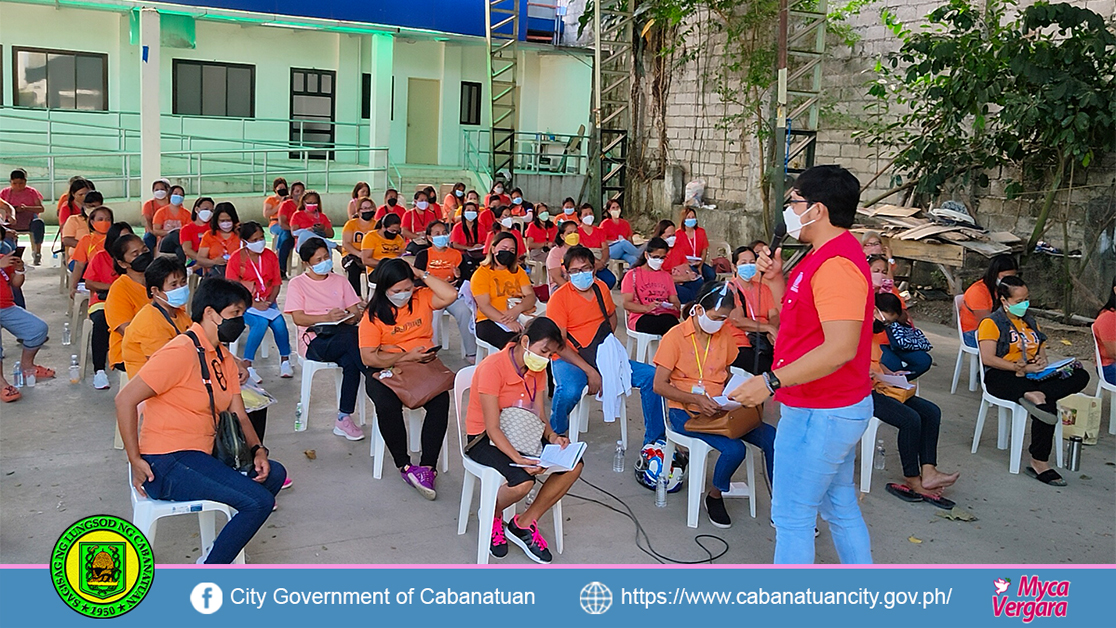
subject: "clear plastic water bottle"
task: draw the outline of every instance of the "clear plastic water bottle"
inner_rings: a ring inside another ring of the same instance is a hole
[[[670,474],[665,468],[659,472],[657,480],[655,493],[656,497],[655,502],[655,507],[662,508],[666,507],[667,485],[667,476]]]
[[[882,439],[877,441],[876,449],[873,461],[873,466],[875,470],[885,470],[886,468],[885,448]]]
[[[295,415],[295,431],[301,431],[303,428],[302,409],[302,405],[300,401],[296,406]]]
[[[67,321],[64,325],[62,337],[62,343],[65,347],[71,345],[72,340],[70,324]]]
[[[616,444],[613,469],[614,472],[623,473],[625,466],[625,452],[622,440],[618,440]]]
[[[72,355],[69,368],[70,384],[76,384],[80,382],[80,367],[77,355]]]
[[[16,360],[13,369],[13,374],[12,385],[18,389],[24,387],[24,378],[21,364],[21,360]]]

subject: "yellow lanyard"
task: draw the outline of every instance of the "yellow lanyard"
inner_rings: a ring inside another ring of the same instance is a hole
[[[704,374],[703,361],[708,364],[707,360],[712,338],[711,336],[708,338],[704,356],[699,358],[698,355],[698,347],[693,335],[690,336],[695,352],[695,358],[699,371],[699,385],[704,388]]]

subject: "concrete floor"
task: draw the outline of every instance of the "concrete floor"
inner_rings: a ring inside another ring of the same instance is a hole
[[[887,447],[887,470],[875,472],[872,491],[860,502],[872,536],[875,561],[885,563],[1116,563],[1116,472],[1113,437],[1107,434],[1107,410],[1100,444],[1085,449],[1080,473],[1063,472],[1070,486],[1056,489],[1008,471],[1008,453],[995,448],[995,421],[988,421],[977,455],[969,454],[979,395],[961,388],[955,397],[948,394],[957,343],[950,328],[926,324],[938,364],[921,381],[922,395],[943,406],[943,423],[939,446],[939,468],[963,474],[947,495],[980,519],[967,523],[944,520],[930,504],[906,504],[885,492],[884,483],[900,479],[894,428],[884,425],[879,432]],[[354,443],[333,435],[332,378],[320,378],[308,430],[297,434],[291,429],[300,380],[280,380],[274,349],[271,359],[256,361],[265,385],[281,402],[271,410],[266,440],[274,458],[286,464],[295,485],[279,495],[280,506],[246,549],[251,563],[473,563],[478,525],[474,515],[464,536],[455,534],[462,474],[455,427],[450,434],[450,471],[438,478],[439,499],[429,503],[404,484],[387,463],[383,480],[373,480],[368,438]],[[40,362],[57,370],[60,377],[24,391],[23,400],[0,407],[0,563],[45,563],[55,541],[69,524],[87,515],[106,513],[131,518],[124,452],[112,449],[113,391],[95,391],[90,380],[71,386],[65,372],[75,348],[60,345],[67,301],[57,290],[57,269],[44,266],[29,273],[25,292],[32,309],[50,323],[52,339],[40,353]],[[630,470],[618,475],[610,470],[618,428],[601,423],[598,414],[591,417],[584,477],[628,503],[656,550],[674,559],[692,561],[707,557],[694,536],[715,534],[729,545],[719,563],[771,563],[775,532],[769,525],[770,499],[765,485],[759,488],[757,519],[749,517],[746,500],[730,500],[731,530],[713,528],[703,514],[696,531],[685,526],[685,493],[672,494],[665,509],[654,508],[654,494],[638,486]],[[630,519],[581,498],[610,499],[581,482],[564,501],[566,541],[559,563],[648,563],[654,560],[635,547],[636,529]],[[158,563],[190,563],[200,554],[196,517],[187,515],[162,519],[154,545]],[[642,438],[639,402],[628,404],[632,443],[627,458],[629,470]],[[817,544],[818,562],[838,562],[824,521]],[[455,327],[451,330],[451,349],[442,352],[450,368],[461,368]],[[514,548],[502,563],[528,563],[523,554]],[[19,352],[11,336],[4,333],[3,343],[9,357]],[[549,515],[540,524],[553,545]],[[715,539],[701,539],[715,553],[721,550]],[[314,461],[302,452],[316,450]]]

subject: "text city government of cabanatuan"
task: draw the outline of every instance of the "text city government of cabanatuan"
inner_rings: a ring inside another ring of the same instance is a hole
[[[497,589],[485,591],[456,591],[451,589],[437,590],[428,587],[420,589],[403,589],[393,592],[389,589],[370,591],[294,591],[281,587],[275,589],[271,592],[249,588],[236,587],[230,591],[229,600],[232,604],[254,606],[260,609],[270,599],[272,603],[282,605],[403,605],[417,603],[435,605],[469,604],[474,605],[535,605],[535,593],[531,591],[512,591]]]

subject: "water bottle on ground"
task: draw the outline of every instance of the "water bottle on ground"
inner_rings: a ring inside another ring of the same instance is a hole
[[[875,470],[886,470],[886,465],[885,450],[882,439],[877,441],[876,449],[873,461],[873,466]]]
[[[71,362],[69,368],[70,384],[76,384],[80,382],[80,367],[77,355],[71,355]]]
[[[295,416],[295,431],[301,431],[303,427],[302,410],[302,405],[299,401],[296,405]]]
[[[669,474],[669,470],[664,467],[659,473],[656,481],[655,500],[655,506],[661,508],[666,507],[667,483],[667,477]]]
[[[625,453],[622,440],[617,440],[616,445],[614,459],[613,471],[620,473],[624,471],[625,465],[624,459]]]
[[[11,384],[18,389],[24,387],[24,376],[22,371],[21,360],[16,359],[13,369],[13,376]]]
[[[67,321],[64,325],[62,337],[62,343],[65,347],[71,345],[72,340],[70,324]]]

